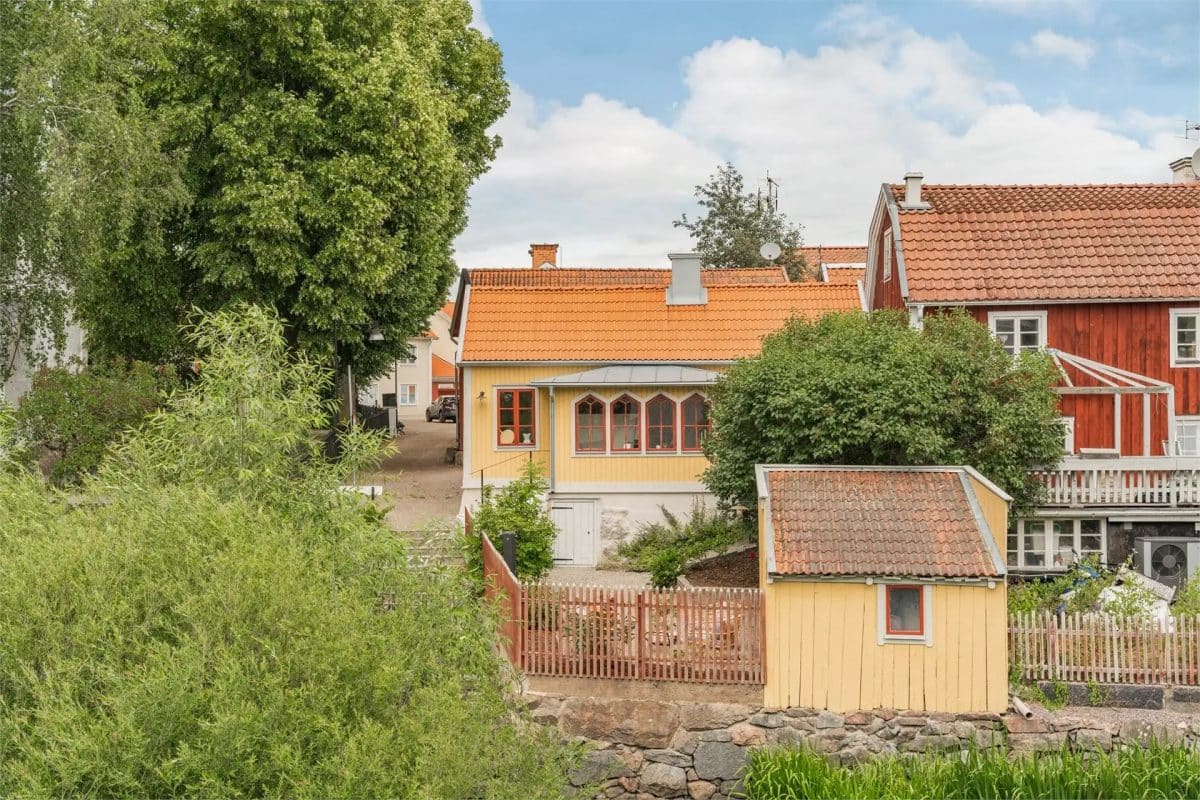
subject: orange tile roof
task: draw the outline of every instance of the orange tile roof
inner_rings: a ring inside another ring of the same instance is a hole
[[[1131,185],[989,186],[923,185],[922,199],[933,207],[928,210],[898,210],[909,302],[948,302],[1200,298],[1200,183]],[[898,203],[903,199],[904,186],[890,187]]]
[[[520,268],[478,268],[471,270],[471,286],[499,286],[533,288],[561,288],[582,286],[667,287],[670,282],[670,270],[662,268],[544,268],[540,269]],[[787,276],[781,267],[769,268],[721,269],[706,269],[702,271],[702,281],[704,286],[737,285],[766,285],[788,283]]]
[[[865,275],[865,267],[833,267],[825,266],[827,278],[825,282],[830,284],[849,285],[857,285],[858,281],[863,279]]]
[[[773,539],[774,575],[869,575],[903,577],[998,577],[1004,573],[985,521],[974,512],[970,484],[961,468],[898,469],[781,466],[760,468],[765,472]]]
[[[760,274],[777,270],[716,270],[703,273],[708,290],[707,305],[669,306],[664,302],[669,270],[631,270],[621,279],[619,270],[579,270],[566,268],[551,270],[471,270],[461,361],[472,362],[727,362],[759,351],[762,337],[783,327],[792,316],[815,318],[829,312],[861,309],[856,287],[778,282],[755,283]]]
[[[827,246],[819,245],[798,248],[799,252],[805,256],[807,264],[811,267],[817,267],[822,264],[866,264],[867,252],[866,246]]]
[[[432,376],[435,378],[454,378],[456,373],[454,364],[436,355],[432,355]]]

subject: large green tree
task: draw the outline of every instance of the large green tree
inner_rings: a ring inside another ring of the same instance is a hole
[[[1056,464],[1064,454],[1055,385],[1059,377],[1051,361],[1043,354],[1024,354],[1015,361],[981,324],[961,312],[927,316],[922,330],[912,329],[901,312],[832,314],[814,323],[796,319],[783,330],[766,338],[760,355],[736,363],[713,390],[713,433],[705,445],[711,463],[704,478],[722,503],[755,506],[754,464],[770,463],[900,465],[968,464],[975,467],[1015,497],[1014,513],[1026,512],[1036,503],[1041,487],[1028,471],[1039,466]]]
[[[524,719],[510,701],[512,672],[495,652],[493,635],[462,574],[410,567],[404,540],[385,527],[371,502],[337,489],[348,465],[327,463],[308,433],[327,413],[321,398],[327,374],[309,358],[289,351],[278,318],[251,307],[209,316],[190,334],[189,345],[206,354],[202,377],[135,433],[71,499],[4,464],[5,436],[0,438],[0,641],[0,794],[7,797],[565,798],[568,757],[553,733]],[[347,453],[359,461],[373,452],[371,435],[347,434]]]
[[[182,184],[159,145],[161,127],[142,104],[139,92],[142,70],[156,61],[159,43],[146,17],[152,6],[114,0],[32,0],[0,3],[0,382],[8,378],[20,358],[37,365],[52,344],[61,347],[72,304],[71,289],[92,264],[140,239],[142,251],[162,250],[157,234],[162,218],[185,203]]]
[[[686,229],[695,241],[695,251],[701,255],[706,266],[717,268],[761,267],[773,263],[784,267],[793,280],[799,280],[807,274],[807,266],[798,249],[802,244],[801,227],[791,222],[779,211],[773,198],[746,190],[743,176],[730,162],[719,166],[707,182],[695,187],[695,198],[703,213],[693,219],[684,214],[673,225]],[[771,263],[759,251],[767,242],[773,242],[781,247],[781,255]]]

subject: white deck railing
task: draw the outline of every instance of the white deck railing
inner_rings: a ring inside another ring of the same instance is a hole
[[[1126,457],[1110,459],[1086,459],[1067,456],[1056,469],[1034,472],[1042,481],[1046,491],[1042,504],[1048,506],[1152,506],[1167,507],[1200,505],[1200,457]]]

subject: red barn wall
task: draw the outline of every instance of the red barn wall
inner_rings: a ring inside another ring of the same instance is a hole
[[[897,267],[896,254],[893,245],[891,279],[884,281],[884,272],[881,263],[876,271],[871,298],[871,310],[886,308],[904,309],[905,305],[901,292],[900,279]],[[884,251],[883,244],[884,240],[891,237],[891,221],[886,221],[882,226],[874,245],[875,259],[882,259]]]
[[[1170,383],[1175,386],[1175,415],[1200,415],[1200,368],[1170,368],[1170,309],[1189,306],[1185,303],[1148,302],[1144,303],[1098,303],[1084,304],[969,307],[970,313],[986,325],[989,311],[1016,311],[1045,310],[1047,314],[1047,343],[1049,347]],[[1114,403],[1111,395],[1096,396],[1065,396],[1062,401],[1062,414],[1075,417],[1075,447],[1114,447]],[[1123,397],[1120,451],[1125,455],[1141,455],[1143,451],[1142,399],[1140,395]],[[1163,455],[1162,442],[1167,439],[1166,395],[1153,395],[1151,399],[1151,455]]]

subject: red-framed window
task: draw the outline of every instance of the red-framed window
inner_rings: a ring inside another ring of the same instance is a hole
[[[699,394],[694,394],[682,401],[682,450],[687,451],[702,451],[704,441],[711,431],[711,422],[709,410],[709,404],[706,398]]]
[[[497,389],[497,445],[503,447],[530,447],[536,445],[535,389]]]
[[[646,404],[646,450],[649,452],[676,451],[676,403],[673,399],[660,394],[649,400]]]
[[[625,394],[612,401],[610,407],[611,448],[613,453],[640,452],[642,448],[641,435],[641,404],[635,397]]]
[[[886,635],[891,636],[902,636],[921,637],[925,635],[924,616],[924,588],[918,585],[888,585],[885,590],[886,600],[885,616],[886,624]]]
[[[576,402],[575,410],[576,452],[604,452],[606,447],[605,403],[593,395],[589,395]]]

